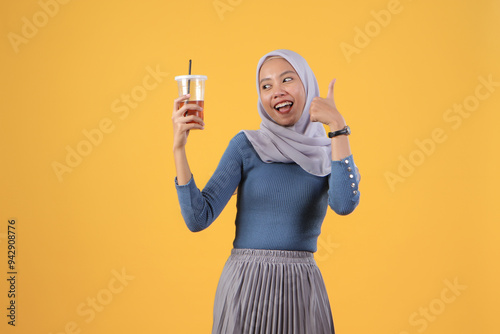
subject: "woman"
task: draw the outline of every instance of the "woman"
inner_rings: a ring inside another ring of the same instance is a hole
[[[345,215],[351,213],[359,203],[359,174],[351,153],[348,137],[350,131],[335,105],[333,94],[335,79],[330,84],[327,98],[321,98],[315,76],[303,57],[290,50],[276,50],[261,57],[257,69],[258,112],[263,120],[259,130],[240,132],[231,140],[214,174],[201,193],[197,188],[186,158],[185,147],[189,130],[203,129],[204,122],[196,116],[183,116],[188,109],[200,109],[196,105],[188,104],[179,109],[179,104],[186,96],[175,99],[173,116],[174,136],[174,158],[177,172],[176,187],[183,217],[190,231],[199,231],[208,227],[217,218],[237,188],[236,234],[231,254],[225,265],[217,288],[214,306],[213,333],[334,333],[330,304],[322,277],[313,257],[328,205],[338,214]],[[330,127],[329,139],[326,135],[323,124]]]

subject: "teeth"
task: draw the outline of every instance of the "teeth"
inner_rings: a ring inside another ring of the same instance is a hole
[[[283,102],[278,104],[273,108],[278,109],[280,108],[288,105],[292,105],[292,102],[288,101]]]

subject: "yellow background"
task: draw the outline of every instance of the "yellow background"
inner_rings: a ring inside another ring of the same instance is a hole
[[[256,110],[255,69],[260,56],[276,48],[288,48],[303,54],[316,74],[324,97],[330,80],[336,76],[335,99],[338,107],[352,129],[351,146],[361,174],[361,203],[354,213],[343,218],[329,211],[324,223],[316,257],[328,289],[338,334],[498,333],[500,233],[498,203],[498,135],[500,92],[498,85],[460,124],[444,120],[452,105],[472,101],[481,76],[500,83],[500,0],[437,1],[415,0],[325,1],[209,0],[195,1],[68,1],[44,16],[39,1],[3,1],[0,7],[1,88],[0,145],[1,152],[0,217],[0,328],[3,333],[209,333],[211,328],[213,299],[218,278],[232,246],[235,211],[234,197],[212,227],[196,235],[188,231],[181,217],[173,181],[171,109],[177,90],[174,76],[186,74],[189,59],[193,59],[193,74],[207,74],[205,131],[191,133],[187,150],[198,185],[202,188],[214,170],[229,140],[241,129],[257,129],[260,121]],[[7,220],[17,220],[17,327],[7,325]],[[104,120],[109,130],[87,156],[59,181],[52,163],[66,164],[67,147],[84,149],[86,138],[82,131],[97,129]],[[139,94],[149,69],[166,72],[127,115],[114,112],[123,95]],[[391,187],[386,173],[397,173],[402,160],[411,158],[419,164]],[[423,156],[415,141],[431,140],[433,129],[440,129],[445,139]],[[23,25],[36,19],[40,27],[16,47],[8,37],[23,36]],[[398,8],[381,26],[372,13]],[[102,302],[91,320],[88,301],[94,299]],[[458,282],[462,289],[454,294],[445,283]],[[340,46],[349,44],[358,51],[347,56]],[[124,284],[115,279],[117,272],[125,272],[128,278]],[[356,37],[364,28],[371,29],[368,38]]]

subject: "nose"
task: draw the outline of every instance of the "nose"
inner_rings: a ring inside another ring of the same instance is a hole
[[[282,87],[281,85],[276,85],[275,87],[274,85],[273,95],[273,99],[278,98],[285,95],[286,93],[286,92]]]

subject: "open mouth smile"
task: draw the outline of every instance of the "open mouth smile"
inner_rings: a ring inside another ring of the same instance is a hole
[[[274,107],[274,109],[278,111],[280,113],[286,113],[290,111],[292,106],[293,106],[293,102],[289,101],[284,101],[277,103]]]

